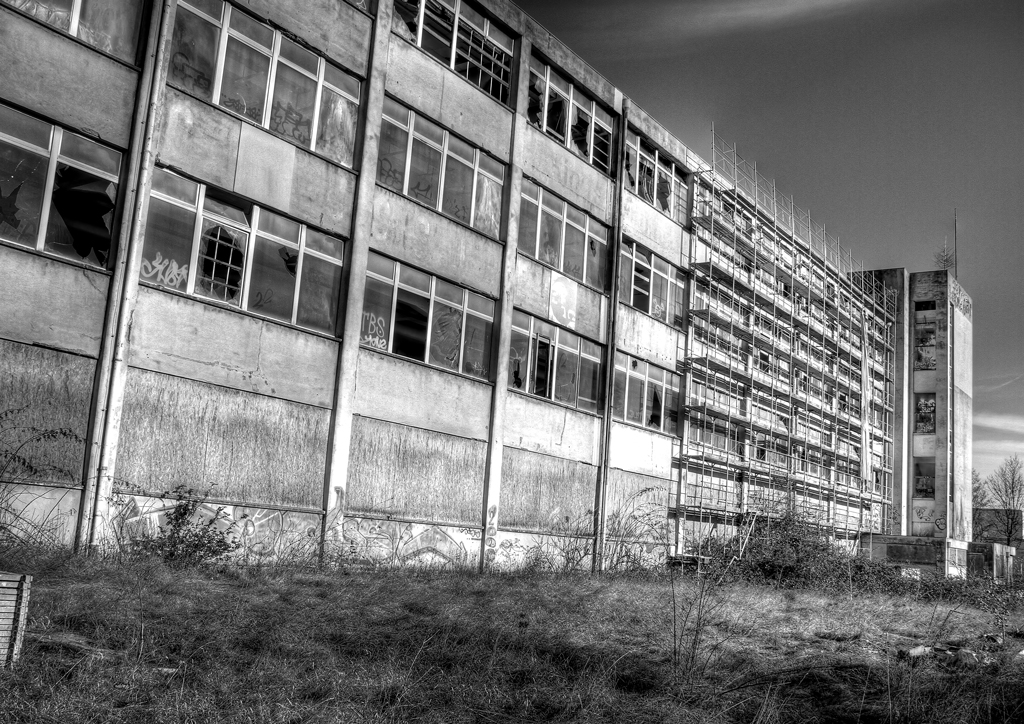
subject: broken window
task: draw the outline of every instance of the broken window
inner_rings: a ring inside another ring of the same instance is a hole
[[[218,301],[276,320],[331,334],[336,333],[344,242],[264,208],[257,207],[211,187],[200,184],[158,167],[154,170],[139,278],[145,282]]]
[[[389,352],[445,369],[485,380],[489,379],[494,309],[493,301],[463,288],[371,252],[368,262],[360,345]]]
[[[416,45],[503,104],[509,105],[513,50],[513,39],[479,11],[462,0],[398,0],[395,4],[395,25],[405,39]]]
[[[916,322],[914,330],[914,370],[936,370],[936,327],[935,323]]]
[[[915,395],[915,412],[914,433],[934,434],[936,430],[936,401],[935,394],[931,393],[927,394],[919,394]]]
[[[296,144],[316,152],[337,163],[351,167],[354,157],[360,81],[283,34],[220,0],[181,0],[176,11],[168,78],[169,83],[202,99],[214,102]]]
[[[423,117],[412,112],[386,96],[379,148],[377,178],[379,184],[413,198],[494,238],[500,235],[502,199],[505,165]]]
[[[612,175],[612,136],[613,122],[611,114],[598,104],[583,91],[538,57],[531,57],[527,116],[529,121],[562,145],[573,151],[606,174]]]
[[[675,267],[637,243],[626,240],[620,247],[621,258],[620,265],[620,289],[621,301],[665,323],[680,329],[685,329],[687,296],[685,274],[682,270]]]
[[[132,0],[0,0],[4,3],[71,35],[100,50],[129,63],[135,62],[137,39],[143,4]]]
[[[86,138],[43,122],[4,106],[0,106],[0,239],[101,267],[107,264],[112,246],[121,154]],[[53,182],[47,183],[48,173]]]
[[[597,344],[550,323],[516,310],[513,314],[512,337],[509,360],[510,388],[520,390],[582,410],[598,412],[602,397],[600,393],[603,348]]]
[[[679,432],[678,416],[680,401],[680,376],[618,351],[615,356],[615,371],[613,394],[612,417],[626,422],[675,435]]]
[[[674,162],[646,139],[630,129],[626,137],[626,187],[648,203],[683,226],[688,224],[689,175],[682,166]]]
[[[915,459],[914,464],[914,498],[935,498],[935,460]]]
[[[561,271],[575,280],[603,291],[607,289],[607,247],[608,229],[593,218],[525,178],[522,185],[518,247],[521,252]]]

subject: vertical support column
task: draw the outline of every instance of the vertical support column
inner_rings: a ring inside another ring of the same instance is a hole
[[[619,279],[621,262],[622,226],[621,220],[626,138],[630,105],[629,99],[623,99],[619,121],[615,187],[613,203],[613,222],[611,252],[614,258],[611,267],[611,289],[607,327],[607,352],[604,373],[604,401],[602,415],[601,461],[595,493],[594,544],[592,571],[600,573],[603,568],[604,549],[606,533],[607,482],[609,470],[609,453],[612,418],[612,400],[614,380],[619,295]]]
[[[352,235],[346,256],[347,292],[344,304],[344,322],[330,426],[323,498],[324,517],[321,532],[321,555],[329,537],[334,536],[340,540],[348,482],[353,400],[357,383],[356,374],[365,285],[365,276],[372,233],[373,207],[376,184],[376,171],[391,31],[393,0],[378,0],[371,42],[362,144],[353,215]]]
[[[480,572],[487,570],[495,560],[497,553],[497,533],[500,510],[500,492],[503,463],[503,435],[506,405],[508,394],[508,357],[510,352],[516,266],[520,201],[523,176],[523,147],[521,140],[527,129],[526,109],[528,105],[529,69],[532,46],[528,38],[524,37],[520,40],[517,69],[513,76],[516,90],[515,113],[512,131],[508,191],[508,210],[502,268],[499,326],[494,353],[495,384],[492,393],[488,430],[488,444],[481,517],[483,530],[478,567]]]
[[[109,290],[91,409],[85,464],[85,480],[75,542],[75,550],[95,544],[97,527],[107,515],[107,502],[111,496],[126,378],[131,322],[137,296],[143,225],[147,215],[154,160],[154,138],[163,100],[169,54],[169,44],[176,8],[176,0],[163,0],[153,11],[146,39],[146,53],[137,96],[129,156],[131,165],[126,183],[130,189],[125,202],[127,213],[119,235],[117,254]]]

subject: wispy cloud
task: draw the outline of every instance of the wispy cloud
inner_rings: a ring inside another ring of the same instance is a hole
[[[1024,414],[986,413],[978,413],[973,416],[973,424],[975,428],[984,428],[1024,437]]]
[[[996,375],[985,378],[991,382],[988,384],[982,384],[983,381],[979,380],[975,385],[975,394],[988,394],[1007,387],[1016,383],[1024,379],[1024,373],[1013,375]]]

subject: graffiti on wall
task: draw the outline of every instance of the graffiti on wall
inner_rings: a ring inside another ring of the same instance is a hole
[[[342,546],[342,555],[354,562],[378,566],[421,565],[432,567],[463,567],[475,565],[483,532],[478,528],[441,526],[414,522],[351,517],[343,519],[340,528],[340,542]]]

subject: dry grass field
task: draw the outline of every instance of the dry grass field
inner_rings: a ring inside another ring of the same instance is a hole
[[[1011,603],[969,605],[970,596],[821,593],[669,572],[601,575],[537,573],[480,575],[447,571],[370,571],[339,567],[318,571],[228,566],[171,569],[156,559],[107,560],[12,548],[0,552],[0,569],[33,573],[29,629],[18,668],[0,672],[0,722],[141,722],[417,722],[498,724],[505,722],[1024,722],[1024,613]]]

